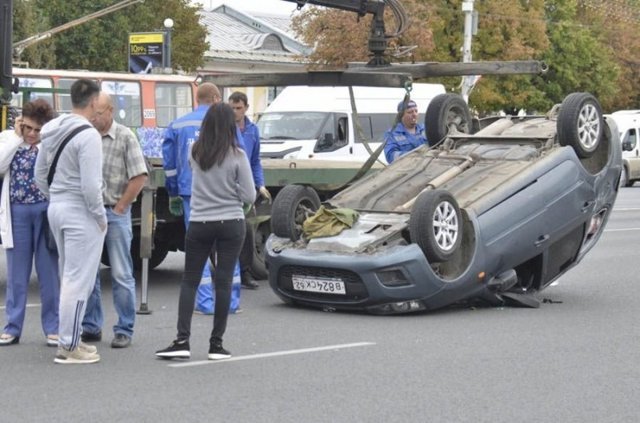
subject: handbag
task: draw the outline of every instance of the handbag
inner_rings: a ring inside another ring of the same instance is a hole
[[[81,125],[70,132],[67,136],[61,143],[55,155],[52,163],[49,169],[47,180],[49,187],[52,184],[58,160],[62,151],[71,139],[80,132],[91,127],[91,125]],[[57,252],[57,246],[49,224],[47,213],[45,212],[43,220],[43,231],[47,248],[53,252]]]

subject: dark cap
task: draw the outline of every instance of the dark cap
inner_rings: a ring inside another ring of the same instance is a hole
[[[406,110],[412,108],[417,108],[417,104],[413,100],[409,100],[406,104],[406,106],[405,108],[404,100],[398,104],[397,109],[398,112]]]

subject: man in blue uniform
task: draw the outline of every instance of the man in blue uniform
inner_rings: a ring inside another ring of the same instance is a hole
[[[401,156],[426,143],[425,127],[418,123],[418,110],[417,105],[412,99],[406,102],[402,101],[398,104],[398,113],[403,113],[401,120],[395,127],[388,130],[384,135],[385,143],[384,151],[386,159],[389,164]]]
[[[185,227],[189,223],[192,173],[188,159],[189,146],[198,139],[202,121],[210,106],[215,103],[219,103],[222,99],[219,89],[213,83],[203,83],[198,87],[197,96],[198,105],[195,110],[173,121],[166,130],[162,146],[163,156],[163,165],[165,172],[165,186],[170,197],[170,212],[174,215],[184,215]],[[205,295],[206,304],[200,302],[200,294],[195,309],[206,314],[212,313],[213,307],[211,270],[209,265],[205,265],[200,285],[198,291],[203,290],[210,294]],[[239,307],[239,291],[233,290],[230,314],[237,312]],[[239,129],[236,135],[239,146],[246,151]]]
[[[249,107],[248,99],[245,93],[236,91],[229,98],[229,103],[233,110],[235,115],[236,124],[242,135],[246,153],[250,163],[255,186],[261,196],[271,203],[271,195],[265,186],[262,166],[260,159],[260,136],[258,128],[246,115]],[[254,240],[253,231],[246,219],[247,225],[247,234],[245,238],[245,242],[240,256],[241,278],[242,286],[249,289],[257,289],[259,285],[254,281],[250,272],[250,268],[253,260],[254,246]]]

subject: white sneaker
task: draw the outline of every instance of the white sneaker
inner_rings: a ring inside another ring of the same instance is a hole
[[[97,347],[92,345],[87,344],[81,341],[80,342],[77,348],[87,353],[92,354],[98,353],[97,352]]]
[[[95,363],[100,361],[100,356],[96,353],[90,353],[84,350],[79,347],[74,350],[70,351],[63,348],[59,347],[56,355],[54,359],[54,363],[65,364],[88,364]]]

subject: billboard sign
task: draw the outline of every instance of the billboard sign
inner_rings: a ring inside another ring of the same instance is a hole
[[[162,68],[164,65],[164,32],[150,32],[148,33],[129,33],[129,72],[134,73],[151,73],[151,68]]]

